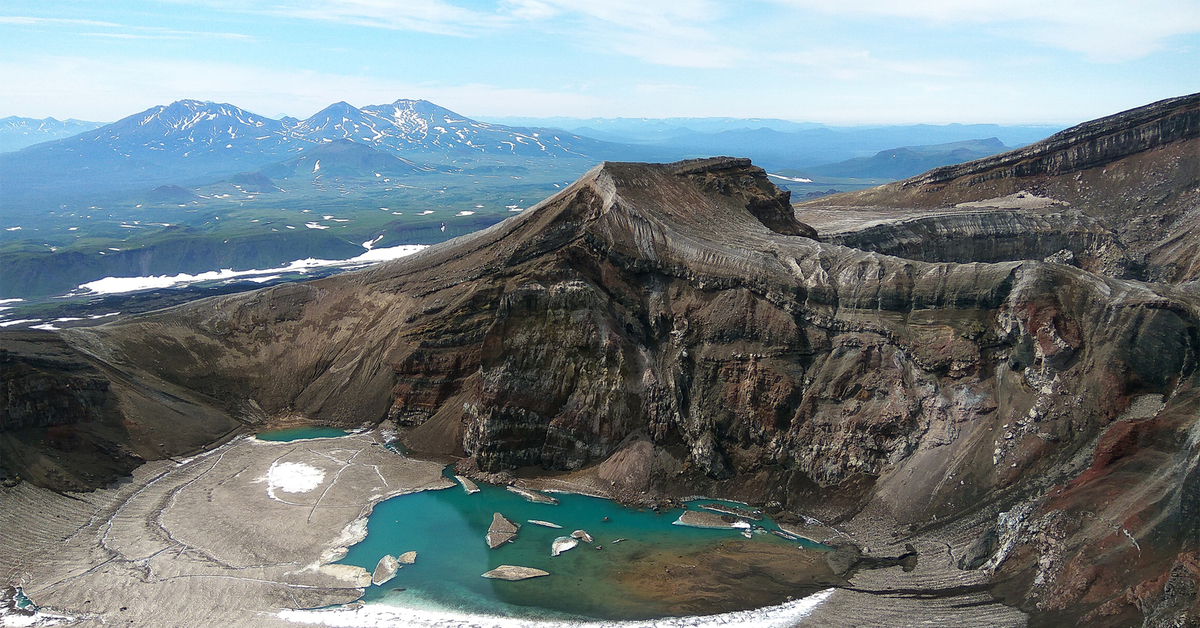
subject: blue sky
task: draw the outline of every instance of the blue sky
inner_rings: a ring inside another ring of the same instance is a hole
[[[424,97],[468,116],[681,117],[770,117],[835,124],[984,122],[1070,124],[1200,89],[1200,0],[781,0],[753,2],[622,0],[508,0],[469,2],[454,0],[120,0],[5,0],[0,5],[0,114],[109,121],[184,97],[229,102],[260,114],[305,117],[340,99],[358,106]]]

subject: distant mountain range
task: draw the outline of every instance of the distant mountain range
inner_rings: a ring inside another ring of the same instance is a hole
[[[903,147],[881,151],[870,157],[863,157],[804,169],[804,175],[821,177],[867,179],[871,178],[892,179],[901,179],[913,176],[934,168],[941,166],[961,163],[1001,153],[1010,149],[995,137],[983,140],[971,140],[933,145]]]
[[[1018,147],[1040,140],[1064,128],[1051,125],[1007,125],[983,124],[838,126],[764,118],[664,118],[539,118],[504,117],[487,119],[492,122],[563,129],[581,135],[616,143],[636,144],[650,150],[659,149],[662,153],[733,154],[749,156],[757,163],[772,168],[802,168],[872,155],[878,151],[921,145],[933,145],[995,137],[1007,146]]]
[[[104,126],[103,122],[91,122],[72,119],[61,121],[51,117],[39,119],[11,116],[0,119],[0,153],[13,151],[39,143],[67,137]]]
[[[218,268],[268,268],[304,257],[340,259],[361,253],[365,241],[387,246],[434,243],[489,226],[561,189],[600,161],[668,161],[717,155],[747,156],[776,175],[775,182],[794,191],[794,198],[854,189],[1003,150],[1007,138],[1034,133],[1033,127],[919,126],[838,129],[767,119],[587,120],[600,139],[527,120],[511,125],[473,120],[427,101],[401,99],[389,104],[357,108],[340,101],[305,119],[264,117],[230,104],[184,100],[152,108],[109,124],[8,119],[7,129],[28,138],[39,132],[57,138],[0,155],[0,266],[7,270],[0,284],[0,298],[60,294],[100,277],[203,272]]]
[[[426,101],[401,99],[390,104],[358,108],[339,102],[302,121],[290,118],[277,120],[254,114],[229,104],[184,100],[152,108],[104,126],[66,138],[30,146],[16,152],[0,154],[0,199],[19,205],[23,202],[70,199],[85,195],[148,188],[167,183],[203,183],[241,171],[251,171],[329,142],[347,140],[416,161],[444,164],[464,159],[491,158],[495,160],[561,158],[588,159],[624,152],[622,147],[560,131],[510,127],[475,121]]]

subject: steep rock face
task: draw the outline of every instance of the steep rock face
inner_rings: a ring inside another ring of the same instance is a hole
[[[914,217],[900,217],[843,230],[826,232],[823,237],[830,243],[916,260],[934,262],[999,262],[1023,259],[1045,259],[1066,251],[1071,255],[1062,261],[1096,272],[1123,277],[1128,275],[1128,268],[1115,267],[1123,260],[1124,250],[1115,235],[1098,221],[1077,210],[1045,214],[1033,212],[998,209],[973,211],[934,212]]]
[[[577,469],[620,451],[641,490],[737,497],[839,522],[876,511],[909,533],[960,521],[982,540],[977,558],[961,564],[1003,573],[1001,595],[1039,617],[1080,617],[1095,611],[1111,626],[1127,619],[1126,587],[1143,587],[1145,599],[1170,610],[1193,599],[1154,588],[1167,560],[1184,565],[1171,592],[1186,589],[1188,556],[1197,549],[1191,523],[1200,405],[1200,297],[1194,287],[1138,283],[1044,262],[926,263],[814,241],[778,213],[780,199],[761,170],[742,160],[718,159],[669,165],[605,163],[557,195],[502,224],[372,269],[323,280],[208,300],[95,328],[67,330],[62,336],[116,379],[144,381],[243,420],[292,412],[343,425],[392,417],[408,427],[406,441],[426,451],[464,454],[484,472],[537,464],[549,469]],[[1133,565],[1108,581],[1090,577],[1085,565]],[[615,486],[626,476],[600,465]]]
[[[96,368],[73,352],[59,339],[49,334],[25,333],[18,340],[16,334],[8,340],[34,346],[24,347],[16,353],[7,348],[0,348],[0,395],[5,400],[0,409],[0,433],[28,428],[54,426],[93,421],[99,417],[107,399],[109,383]]]
[[[52,332],[22,330],[0,333],[0,390],[3,394],[3,405],[0,409],[0,476],[9,481],[16,476],[61,491],[86,490],[104,486],[131,471],[145,461],[195,451],[216,442],[242,425],[214,400],[197,396],[189,390],[168,384],[141,371],[133,372],[115,370],[105,361],[79,351]],[[253,420],[253,414],[241,413],[240,418]]]
[[[1116,275],[1155,281],[1183,282],[1200,279],[1200,114],[1200,93],[1163,101],[1073,127],[1027,147],[959,165],[937,168],[917,177],[855,193],[836,195],[805,203],[800,207],[844,207],[947,208],[1020,193],[1030,193],[1068,203],[1113,233],[1125,262],[1111,266]]]

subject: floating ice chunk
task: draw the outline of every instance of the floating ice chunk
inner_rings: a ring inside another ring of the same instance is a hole
[[[552,556],[558,556],[564,552],[574,548],[578,545],[579,539],[569,536],[562,536],[555,539],[552,544]]]
[[[480,492],[480,490],[476,484],[472,480],[460,475],[454,475],[455,479],[459,482],[462,487],[467,494],[472,494]]]
[[[397,571],[400,567],[396,558],[390,555],[384,555],[377,564],[372,576],[372,584],[379,586],[389,581],[395,577]]]
[[[517,581],[550,575],[547,571],[521,566],[502,565],[481,575],[485,578],[506,580],[511,581]]]

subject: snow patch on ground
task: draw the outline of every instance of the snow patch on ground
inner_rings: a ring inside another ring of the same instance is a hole
[[[277,462],[272,464],[268,472],[268,488],[270,492],[276,489],[289,493],[305,493],[313,490],[320,486],[326,476],[324,471],[308,464],[295,462]]]
[[[328,260],[309,258],[294,261],[285,266],[268,269],[256,269],[241,271],[226,269],[195,274],[181,273],[173,276],[109,277],[80,285],[72,294],[116,294],[151,289],[160,289],[208,281],[226,280],[267,275],[279,276],[283,273],[305,273],[312,269],[332,267],[354,268],[399,258],[424,249],[427,245],[399,245],[394,247],[373,248],[356,257],[344,260]],[[35,320],[9,322],[4,324],[15,324],[19,322],[40,322]],[[267,280],[258,278],[258,283]]]
[[[459,217],[474,215],[477,212],[466,210],[457,213],[456,216]]]
[[[352,608],[309,610],[283,610],[277,615],[282,619],[297,623],[344,627],[369,627],[402,626],[418,628],[708,628],[789,628],[797,625],[836,590],[830,588],[802,599],[771,607],[709,616],[673,617],[640,621],[545,621],[496,616],[478,616],[449,611],[407,608],[378,604],[368,604]]]
[[[40,322],[43,319],[38,319],[20,319],[9,321],[0,322],[0,327],[6,327],[19,324]]]
[[[810,183],[814,182],[811,179],[805,178],[788,177],[786,176],[776,174],[768,173],[768,176],[783,180],[794,182],[803,183]]]

